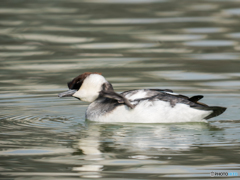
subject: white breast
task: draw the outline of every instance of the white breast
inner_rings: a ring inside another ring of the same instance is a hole
[[[187,122],[207,122],[203,118],[207,116],[213,112],[211,111],[207,111],[199,110],[192,108],[188,105],[184,104],[177,104],[173,107],[172,108],[169,102],[168,102],[157,100],[159,101],[154,101],[144,100],[139,103],[134,109],[130,109],[126,106],[125,105],[119,106],[112,111],[100,116],[95,116],[95,118],[93,119],[88,119],[92,121],[105,122],[120,122],[143,123],[166,123]],[[143,92],[142,92],[137,95],[144,95]],[[134,99],[140,97],[136,95],[135,98],[133,95]]]

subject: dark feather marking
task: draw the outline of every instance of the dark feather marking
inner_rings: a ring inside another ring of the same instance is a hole
[[[117,107],[124,104],[117,103],[119,102],[118,101],[114,99],[107,98],[99,96],[99,98],[97,100],[90,104],[87,111],[91,112],[94,111],[98,110],[98,113],[96,114],[92,114],[90,113],[92,116],[101,115],[108,113],[112,111]]]
[[[190,105],[194,102],[189,101],[187,96],[179,95],[173,95],[165,93],[162,93],[158,95],[157,99],[160,100],[165,101],[170,103],[171,107],[174,107],[177,103],[181,103]]]
[[[107,82],[102,85],[102,90],[105,91],[114,91],[113,86],[112,87],[111,83]]]
[[[114,91],[112,85],[109,83],[105,83],[102,85],[102,89],[99,93],[100,97],[103,97],[116,100],[118,101],[118,103],[122,104],[126,104],[129,108],[133,109],[134,107],[129,101],[128,99],[127,99],[122,95],[115,92]]]
[[[170,104],[172,108],[173,107],[178,103],[182,103],[190,105],[191,104],[196,104],[193,102],[189,101],[189,97],[182,95],[178,95],[170,94],[166,93],[168,92],[172,93],[174,91],[163,89],[145,89],[143,90],[147,92],[148,97],[136,99],[131,102],[137,101],[148,100],[150,100],[154,101],[155,100],[160,100],[171,103]],[[140,90],[129,90],[131,91],[126,91],[122,93],[121,94],[121,95],[126,96],[128,95],[131,96],[137,93]]]
[[[196,102],[203,98],[205,96],[199,95],[195,95],[197,96],[194,96],[190,98],[189,97],[189,101]]]
[[[149,100],[151,101],[160,100],[167,102],[169,102],[172,108],[173,107],[178,103],[181,103],[186,104],[190,106],[206,106],[203,104],[198,102],[194,102],[190,101],[188,97],[183,95],[174,95],[159,91],[160,92],[155,95],[151,96],[148,96],[150,97],[136,99],[130,102],[138,101]]]
[[[169,92],[173,93],[173,90],[169,89],[150,89],[148,90],[155,91],[165,92]]]
[[[101,92],[99,93],[101,97],[109,98],[110,99],[114,99],[118,101],[118,103],[123,104],[125,104],[132,109],[135,107],[130,103],[128,99],[127,99],[121,95],[113,91],[107,91],[101,90],[103,91],[99,91]]]
[[[178,102],[178,100],[176,99],[171,99],[170,102],[171,107],[173,108]]]

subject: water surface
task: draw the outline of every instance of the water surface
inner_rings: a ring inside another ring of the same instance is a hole
[[[211,179],[210,172],[236,172],[240,175],[239,153],[240,121],[239,117],[240,97],[240,55],[239,50],[240,28],[239,24],[240,10],[238,0],[206,0],[198,1],[182,0],[130,0],[126,1],[114,0],[72,0],[44,1],[36,0],[34,1],[2,1],[0,9],[0,106],[1,110],[0,121],[0,169],[1,179],[107,179]],[[67,89],[66,83],[79,74],[90,71],[101,72],[113,85],[117,92],[131,89],[146,88],[167,88],[189,96],[200,94],[205,96],[202,102],[212,105],[224,106],[228,108],[224,114],[205,123],[155,124],[104,124],[85,121],[85,111],[88,104],[72,98],[58,99],[57,94]]]

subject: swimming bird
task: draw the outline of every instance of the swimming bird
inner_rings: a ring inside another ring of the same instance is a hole
[[[120,93],[115,92],[112,85],[99,73],[86,72],[78,76],[68,83],[69,90],[58,95],[60,97],[72,96],[82,101],[90,102],[85,114],[86,120],[101,122],[119,122],[142,123],[161,123],[184,122],[200,122],[217,116],[223,113],[226,109],[225,107],[213,106],[209,106],[198,101],[204,97],[202,95],[198,95],[191,97],[175,93],[169,89],[140,89],[130,90]]]

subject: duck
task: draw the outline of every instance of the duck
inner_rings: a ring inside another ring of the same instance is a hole
[[[176,93],[169,89],[136,89],[125,91],[121,93],[115,92],[111,83],[107,81],[101,73],[93,72],[86,72],[78,76],[68,83],[68,90],[57,95],[60,97],[74,97],[82,101],[90,103],[86,110],[85,116],[86,120],[98,122],[105,122],[109,123],[113,122],[134,123],[168,123],[191,122],[207,122],[206,120],[217,116],[223,113],[226,109],[226,107],[216,106],[210,106],[198,101],[204,97],[201,95],[197,95],[190,97]]]

